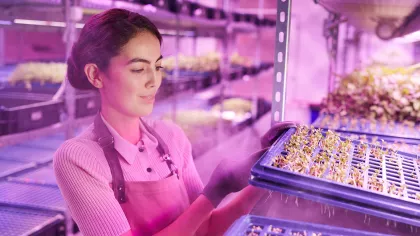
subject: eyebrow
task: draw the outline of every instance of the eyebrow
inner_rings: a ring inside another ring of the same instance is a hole
[[[142,58],[134,58],[130,60],[129,60],[127,64],[127,65],[133,63],[141,62],[149,64],[151,63],[150,61]],[[157,62],[163,58],[162,54],[156,61]]]

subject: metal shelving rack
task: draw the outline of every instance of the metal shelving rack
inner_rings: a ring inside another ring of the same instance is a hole
[[[274,63],[274,72],[272,108],[272,124],[279,122],[284,121],[285,117],[285,108],[287,77],[288,56],[289,46],[291,12],[292,0],[277,0],[276,28],[275,54]]]
[[[225,57],[221,64],[222,78],[221,94],[228,83],[229,70],[229,61],[228,57],[229,45],[236,34],[243,33],[249,34],[258,32],[257,29],[264,26],[246,22],[235,22],[230,20],[229,7],[229,1],[224,1],[226,14],[226,19],[206,19],[203,17],[194,17],[181,13],[175,13],[156,7],[134,3],[128,1],[106,0],[99,1],[91,0],[20,0],[16,1],[8,0],[3,0],[0,4],[0,8],[4,13],[0,18],[0,20],[13,22],[9,25],[2,25],[5,27],[16,27],[14,23],[14,19],[27,19],[48,22],[48,24],[43,26],[36,26],[20,25],[17,27],[31,27],[34,29],[47,29],[53,26],[65,27],[63,38],[66,43],[66,59],[69,57],[73,43],[76,39],[77,29],[83,28],[83,22],[92,15],[111,8],[122,8],[137,12],[149,18],[164,32],[175,31],[174,37],[176,37],[177,53],[179,49],[179,42],[182,32],[194,33],[190,35],[196,40],[200,36],[217,38],[222,40],[224,46],[222,54]],[[91,117],[75,120],[75,92],[66,79],[53,99],[65,98],[67,109],[67,117],[65,121],[48,127],[23,133],[8,135],[0,137],[0,147],[13,144],[34,138],[55,133],[59,131],[66,131],[66,137],[70,138],[74,136],[73,131],[75,126],[79,125],[88,124],[93,121]],[[176,111],[176,94],[173,98],[173,110]],[[174,74],[175,79],[179,77],[177,66]],[[257,62],[261,61],[257,58]],[[193,45],[196,45],[195,40]]]

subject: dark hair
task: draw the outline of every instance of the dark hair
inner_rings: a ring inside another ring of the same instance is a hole
[[[73,46],[71,54],[67,62],[67,76],[71,85],[77,89],[85,90],[96,89],[89,81],[84,72],[85,65],[89,63],[94,63],[102,70],[107,70],[111,58],[119,54],[121,48],[125,45],[139,32],[145,30],[155,35],[161,44],[162,42],[162,37],[157,28],[149,19],[139,14],[122,9],[112,9],[93,16],[90,18],[81,31],[78,41]]]

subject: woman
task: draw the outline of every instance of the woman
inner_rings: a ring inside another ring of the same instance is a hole
[[[161,50],[162,37],[153,23],[141,15],[120,9],[113,9],[91,17],[82,30],[79,39],[73,47],[71,56],[68,61],[67,76],[72,86],[78,89],[98,89],[101,97],[101,110],[90,127],[79,136],[67,141],[58,149],[54,158],[54,167],[58,184],[73,218],[84,235],[203,235],[218,235],[223,233],[233,221],[242,215],[247,213],[265,192],[247,185],[250,169],[262,152],[260,152],[238,163],[227,160],[218,165],[211,178],[208,185],[204,188],[194,165],[191,155],[191,145],[179,127],[172,123],[168,123],[140,118],[149,115],[152,111],[155,95],[161,84],[162,57]],[[214,209],[227,194],[242,190],[238,197],[222,208]]]

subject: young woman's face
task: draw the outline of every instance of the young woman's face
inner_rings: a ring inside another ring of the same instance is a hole
[[[100,89],[103,106],[110,108],[127,116],[137,117],[146,116],[152,112],[156,94],[162,80],[161,68],[162,59],[159,40],[151,33],[146,31],[139,33],[126,44],[121,50],[119,55],[111,59],[108,69],[104,74],[103,85],[102,89]]]

